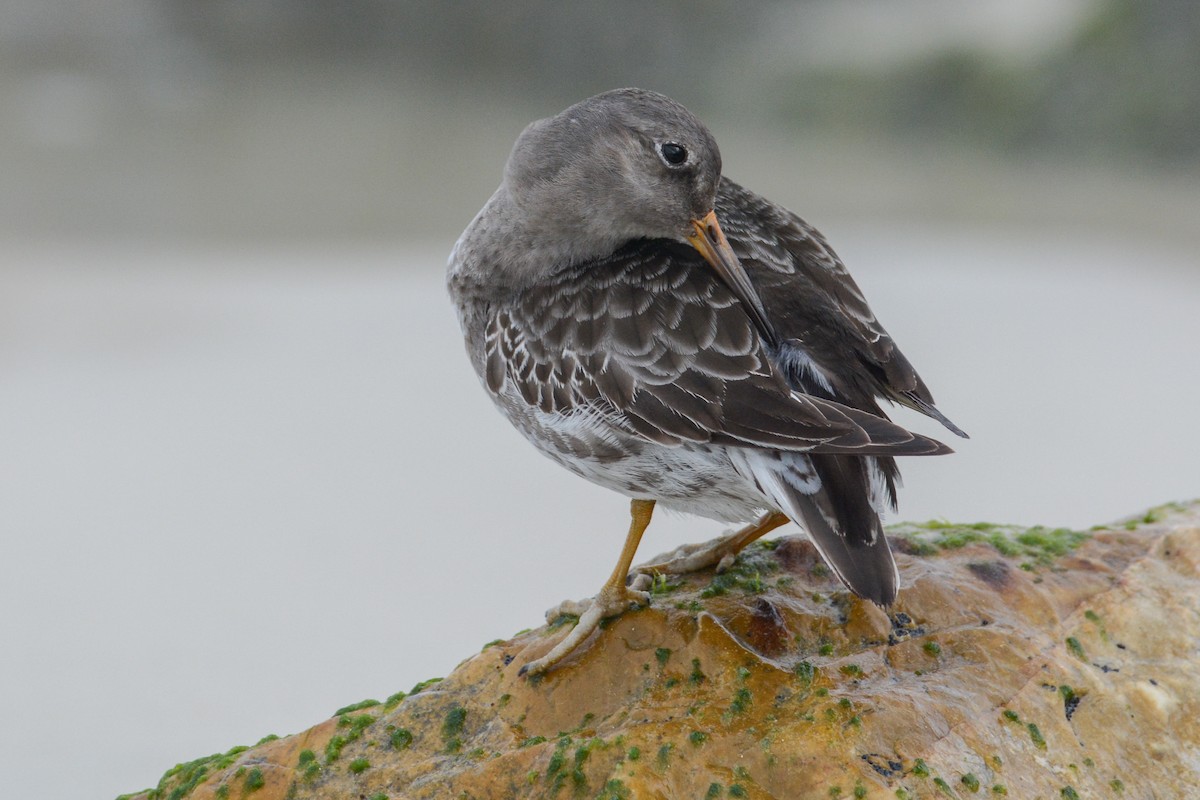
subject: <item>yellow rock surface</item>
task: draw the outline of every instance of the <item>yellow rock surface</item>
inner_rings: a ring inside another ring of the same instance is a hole
[[[892,531],[904,588],[891,614],[851,596],[827,574],[808,541],[792,536],[750,548],[723,577],[704,572],[657,586],[651,607],[614,619],[559,668],[533,682],[517,676],[520,665],[546,652],[567,628],[541,628],[495,644],[460,664],[451,675],[405,697],[343,713],[303,733],[178,766],[138,800],[322,798],[406,799],[601,798],[613,800],[1000,797],[1022,798],[1200,798],[1200,504],[1166,506],[1134,520],[1085,534],[998,526],[906,525]]]

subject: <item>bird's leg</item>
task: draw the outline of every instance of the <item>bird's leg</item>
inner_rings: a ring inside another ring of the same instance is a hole
[[[636,567],[638,573],[683,574],[698,571],[715,565],[718,573],[723,572],[731,566],[736,556],[743,548],[764,535],[790,521],[787,516],[779,512],[772,511],[766,513],[754,522],[727,536],[709,544],[684,546],[671,553],[666,561]]]
[[[578,622],[568,635],[544,656],[523,666],[518,674],[538,674],[546,671],[571,653],[585,640],[604,618],[617,615],[643,604],[649,604],[649,592],[627,587],[626,583],[631,564],[643,534],[650,522],[656,501],[634,499],[631,503],[631,524],[618,563],[598,594],[589,602],[570,605],[581,611]]]

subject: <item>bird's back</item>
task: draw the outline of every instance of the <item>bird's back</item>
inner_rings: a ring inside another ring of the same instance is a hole
[[[717,195],[717,212],[730,243],[755,286],[780,340],[770,353],[774,363],[794,390],[887,418],[878,401],[885,398],[913,406],[946,423],[953,432],[962,433],[934,409],[932,396],[917,372],[873,314],[863,294],[833,249],[818,231],[795,214],[724,178]],[[887,455],[856,456],[813,452],[808,457],[820,490],[793,498],[801,510],[805,526],[848,583],[858,593],[885,604],[894,599],[895,589],[880,513],[895,508],[899,471],[895,458]]]

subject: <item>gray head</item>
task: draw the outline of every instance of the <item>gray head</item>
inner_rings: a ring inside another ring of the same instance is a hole
[[[523,228],[545,248],[559,250],[571,260],[607,255],[627,240],[638,238],[667,238],[684,241],[696,233],[692,222],[712,212],[721,170],[720,152],[710,132],[682,105],[661,94],[639,89],[620,89],[600,94],[569,107],[558,115],[531,123],[516,141],[505,170],[503,187],[520,212]]]
[[[777,340],[755,289],[722,232],[714,208],[721,170],[720,152],[710,132],[683,106],[661,94],[639,89],[620,89],[597,95],[572,106],[553,117],[531,123],[519,137],[508,160],[501,187],[460,238],[450,260],[451,281],[464,274],[486,275],[485,280],[514,287],[530,286],[566,265],[607,257],[630,239],[670,239],[692,245],[740,299],[766,342]]]

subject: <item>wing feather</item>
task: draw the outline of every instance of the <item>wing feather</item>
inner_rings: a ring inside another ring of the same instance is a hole
[[[570,267],[493,312],[485,333],[485,377],[490,390],[499,394],[509,383],[525,403],[550,413],[567,413],[584,406],[616,426],[660,443],[711,442],[802,451],[865,454],[918,454],[946,452],[945,446],[902,429],[883,418],[796,392],[776,365],[735,296],[689,247],[658,240],[633,242],[605,260]]]
[[[874,398],[885,398],[927,414],[958,435],[966,435],[935,408],[930,391],[871,310],[864,295],[824,236],[797,215],[723,178],[718,194],[716,211],[734,251],[759,290],[769,316],[783,340],[779,361],[817,368],[821,377],[798,370],[788,377],[797,388],[882,414]]]

